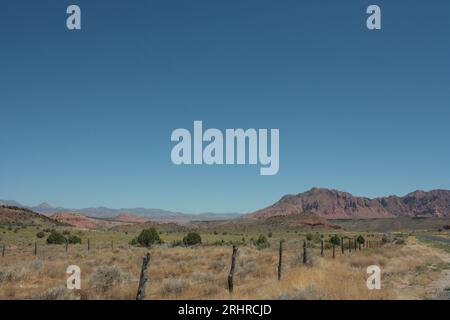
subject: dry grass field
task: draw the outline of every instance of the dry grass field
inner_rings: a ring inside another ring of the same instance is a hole
[[[155,246],[149,249],[151,257],[146,299],[381,299],[445,299],[450,287],[450,254],[443,250],[418,240],[410,235],[404,244],[387,244],[382,247],[342,253],[336,248],[336,259],[332,258],[330,249],[326,248],[324,257],[320,257],[320,247],[310,248],[311,262],[305,265],[302,261],[302,239],[288,239],[284,245],[282,275],[281,282],[277,278],[278,254],[277,239],[272,239],[270,248],[258,249],[250,244],[240,245],[237,260],[233,295],[227,291],[227,277],[230,267],[232,248],[228,245],[209,245],[190,247]],[[30,243],[20,246],[8,245],[4,258],[0,256],[0,299],[135,299],[142,259],[147,249],[130,246],[125,242],[109,246],[106,241],[100,246],[92,245],[88,252],[86,244],[69,246],[67,253],[63,245],[38,245],[37,257],[34,253],[34,246]],[[382,290],[369,290],[366,286],[366,268],[370,265],[380,265],[382,272]],[[66,287],[66,268],[70,265],[78,265],[81,269],[81,290],[69,291]]]

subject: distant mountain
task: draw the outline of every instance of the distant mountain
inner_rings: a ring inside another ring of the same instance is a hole
[[[58,222],[62,223],[79,228],[88,229],[108,229],[117,226],[125,224],[120,221],[114,221],[103,219],[99,219],[88,217],[79,213],[57,213],[50,216],[50,218]]]
[[[245,216],[246,218],[257,219],[296,214],[313,213],[321,217],[328,219],[374,218],[387,218],[400,216],[419,217],[450,217],[450,190],[417,191],[410,193],[403,197],[393,196],[370,199],[366,197],[358,197],[346,192],[322,188],[314,188],[306,192],[295,195],[286,195],[273,205]]]
[[[0,224],[12,224],[48,226],[54,226],[59,224],[46,216],[32,211],[32,210],[15,206],[6,205],[2,204],[0,207]]]
[[[112,219],[115,221],[127,222],[134,223],[145,223],[149,221],[149,219],[131,214],[127,213],[120,213],[119,215]]]
[[[238,213],[209,213],[191,214],[169,211],[167,210],[147,208],[129,208],[113,209],[105,207],[74,209],[59,207],[54,207],[45,202],[35,206],[27,207],[15,201],[7,200],[0,200],[0,205],[11,205],[30,209],[36,212],[48,215],[52,215],[58,213],[75,213],[90,217],[99,218],[112,218],[116,217],[122,213],[126,213],[154,221],[161,222],[171,222],[186,223],[192,221],[205,220],[210,221],[228,219],[235,219],[242,215]]]
[[[15,201],[9,200],[0,200],[0,206],[9,206],[24,207],[21,204]]]

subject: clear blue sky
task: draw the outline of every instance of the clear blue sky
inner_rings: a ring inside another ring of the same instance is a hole
[[[188,212],[249,212],[269,205],[287,193],[298,193],[315,186],[334,188],[365,196],[400,195],[418,189],[450,188],[450,2],[442,0],[422,1],[366,1],[230,0],[38,1],[8,0],[0,4],[0,199],[13,199],[28,205],[44,202],[67,207],[109,206],[118,208],[143,206]],[[274,176],[259,176],[259,166],[174,166],[170,159],[172,129],[185,127],[191,129],[194,120],[202,120],[205,127],[228,128],[280,128],[280,172]],[[66,7],[76,3],[82,8],[82,31],[71,32],[65,28]],[[382,9],[382,31],[366,30],[366,7],[377,3]]]

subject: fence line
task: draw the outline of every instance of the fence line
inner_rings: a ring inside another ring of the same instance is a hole
[[[137,300],[143,300],[146,296],[146,287],[149,280],[148,270],[150,263],[150,254],[147,252],[143,258],[136,297]],[[361,251],[364,249],[381,248],[383,244],[382,240],[370,238],[362,242],[356,239],[352,239],[348,238],[348,250],[351,254],[352,244],[354,247],[354,252]],[[232,295],[234,288],[234,276],[236,268],[236,264],[238,253],[238,247],[235,243],[232,247],[231,264],[230,270],[228,276],[228,290]],[[281,280],[283,271],[283,246],[284,240],[280,240],[278,254],[278,268],[277,277],[279,281]],[[307,240],[303,240],[303,264],[307,264],[310,260],[312,256],[313,248],[309,248]],[[325,242],[322,238],[320,241],[320,257],[326,257],[327,248],[325,248]],[[329,241],[332,256],[332,260],[336,258],[336,243]],[[345,258],[344,243],[344,238],[340,239],[342,255]],[[34,256],[38,257],[38,244],[36,240],[34,243]],[[2,244],[2,257],[5,257],[6,248],[6,244]],[[87,251],[91,251],[91,246],[90,239],[87,240]],[[98,247],[93,249],[100,250],[104,250],[109,247]],[[68,253],[68,241],[65,244],[65,252]],[[111,250],[114,250],[114,245],[111,241]],[[39,251],[45,254],[45,250],[42,249]],[[119,245],[118,248],[126,248]],[[80,248],[80,246],[75,246],[73,247]]]

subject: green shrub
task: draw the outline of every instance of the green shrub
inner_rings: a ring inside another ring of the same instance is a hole
[[[66,239],[60,232],[56,231],[52,231],[51,233],[46,240],[47,244],[65,244],[67,240]]]
[[[392,234],[390,233],[385,233],[384,235],[383,233],[382,239],[382,243],[388,243],[392,242],[393,238],[392,239]]]
[[[67,239],[68,243],[71,244],[81,244],[82,242],[81,238],[79,236],[75,235],[70,235]]]
[[[68,230],[63,230],[62,234],[65,235],[69,235],[70,233],[70,231]]]
[[[42,231],[41,231],[37,233],[36,236],[38,238],[44,238],[45,237],[45,233]]]
[[[268,238],[271,238],[273,236],[272,232],[269,232],[268,234]]]
[[[357,238],[357,243],[362,244],[364,244],[365,240],[363,236],[361,235],[360,234]]]
[[[200,235],[198,233],[194,232],[189,232],[183,239],[183,243],[188,246],[192,245],[201,244],[202,240]]]
[[[339,236],[335,234],[335,235],[330,238],[330,243],[335,245],[338,246],[341,244],[341,240]]]
[[[137,243],[141,245],[141,246],[148,247],[156,243],[161,243],[161,240],[157,230],[153,227],[150,228],[142,230],[138,237],[137,238]]]
[[[306,234],[306,240],[310,241],[313,240],[313,235],[311,233],[307,233],[309,234]]]
[[[259,249],[261,249],[269,247],[269,243],[267,239],[264,235],[260,234],[258,238],[254,243]]]

